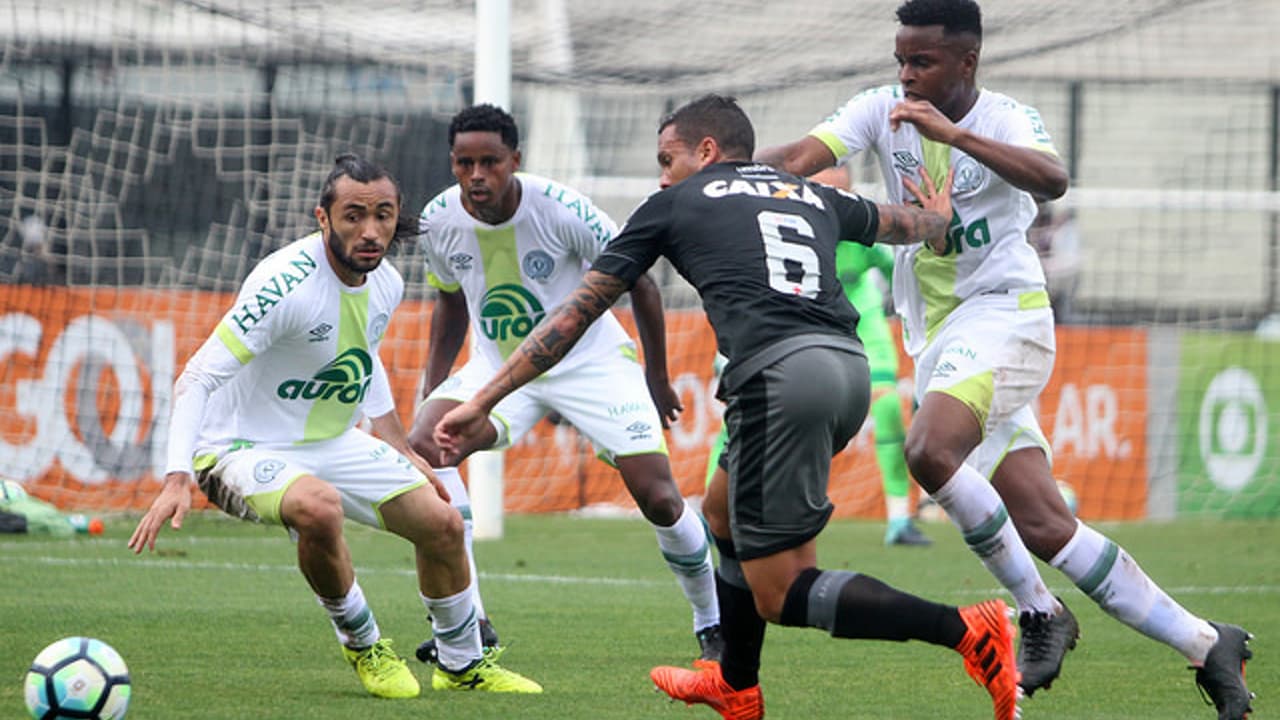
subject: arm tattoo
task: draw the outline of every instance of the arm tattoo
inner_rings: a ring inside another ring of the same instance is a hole
[[[877,240],[891,244],[909,244],[919,242],[925,242],[944,237],[948,222],[937,213],[903,205],[880,205],[878,209],[880,216],[880,224]]]
[[[520,351],[539,373],[547,371],[563,358],[597,318],[609,309],[621,294],[627,290],[621,278],[594,271],[589,271],[578,288],[535,329],[520,346]]]

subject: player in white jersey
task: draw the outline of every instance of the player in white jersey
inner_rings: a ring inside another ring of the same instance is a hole
[[[458,182],[427,203],[421,215],[420,242],[428,267],[428,281],[439,290],[433,312],[422,402],[409,437],[412,444],[435,468],[467,522],[467,546],[470,555],[470,511],[467,493],[455,466],[476,450],[509,447],[551,411],[568,421],[593,442],[600,457],[617,468],[644,517],[654,526],[661,551],[692,608],[694,632],[704,659],[718,659],[721,642],[713,568],[703,523],[681,495],[672,477],[662,430],[682,407],[668,381],[661,297],[647,276],[631,293],[646,360],[642,369],[634,345],[612,313],[593,325],[564,362],[493,409],[490,432],[449,453],[442,453],[432,436],[437,421],[484,385],[529,332],[577,287],[584,273],[618,229],[611,219],[581,194],[552,180],[520,172],[519,129],[509,113],[488,104],[465,108],[452,119],[449,130],[452,170]],[[474,352],[465,366],[450,378],[449,374],[471,322]],[[430,639],[419,648],[418,658],[432,661],[435,647]],[[495,631],[484,619],[487,645],[498,645]]]
[[[432,681],[434,689],[475,689],[502,692],[541,692],[539,684],[504,669],[483,654],[463,543],[461,518],[426,462],[409,447],[377,349],[403,293],[403,279],[383,257],[397,237],[414,235],[414,224],[401,218],[400,186],[382,168],[351,155],[342,155],[327,178],[315,214],[321,229],[270,254],[249,273],[234,303],[176,380],[163,488],[131,536],[129,545],[136,553],[153,546],[165,522],[177,530],[190,507],[192,475],[210,500],[231,516],[285,526],[296,541],[300,569],[330,618],[344,655],[371,695],[393,698],[416,697],[420,684],[381,632],[357,580],[342,529],[344,517],[402,536],[414,545],[420,593],[438,637],[446,637]],[[375,437],[354,426],[362,415],[370,418]]]
[[[1246,715],[1251,697],[1244,683],[1243,663],[1251,656],[1244,629],[1199,619],[1180,606],[1150,579],[1121,547],[1071,515],[1050,472],[1050,450],[1030,405],[1052,372],[1055,347],[1052,315],[1037,254],[1026,242],[1026,231],[1035,216],[1034,198],[1057,198],[1065,192],[1069,177],[1034,109],[976,85],[982,31],[980,9],[972,0],[909,0],[899,7],[896,46],[900,84],[861,93],[803,139],[758,153],[758,159],[807,176],[867,148],[876,150],[890,199],[903,199],[902,182],[927,172],[933,179],[954,171],[952,223],[946,253],[918,245],[897,251],[893,286],[895,305],[903,317],[906,347],[916,360],[916,391],[919,404],[904,449],[913,475],[944,509],[991,572],[1012,592],[1022,611],[1019,662],[1024,690],[1029,694],[1053,681],[1079,632],[1076,620],[1045,586],[1027,550],[1057,568],[1113,617],[1185,654],[1224,720]]]

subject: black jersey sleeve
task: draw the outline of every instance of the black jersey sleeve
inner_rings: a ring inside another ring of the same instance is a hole
[[[650,268],[662,254],[670,225],[672,192],[662,191],[651,196],[635,209],[618,234],[607,244],[593,264],[591,269],[623,279],[628,287],[633,286],[636,280]]]
[[[826,186],[816,185],[824,200],[834,209],[839,225],[840,240],[857,242],[867,246],[874,244],[879,228],[879,213],[875,203],[857,194]]]

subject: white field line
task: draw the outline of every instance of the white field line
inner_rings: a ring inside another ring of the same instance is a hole
[[[19,564],[40,566],[107,567],[138,569],[224,571],[292,574],[299,572],[295,565],[189,561],[149,558],[133,558],[127,554],[123,558],[74,558],[47,556],[11,555],[4,558],[0,567]],[[479,578],[489,581],[559,585],[576,585],[630,587],[668,587],[671,582],[646,579],[592,576],[576,576],[481,572]],[[1175,595],[1255,595],[1280,594],[1280,585],[1199,586],[1199,585],[1164,587],[1166,592]],[[943,594],[961,596],[991,596],[1003,594],[1003,588],[945,590]],[[357,567],[359,573],[413,576],[415,571],[409,568],[398,569]],[[1049,588],[1056,593],[1064,592],[1064,588]]]

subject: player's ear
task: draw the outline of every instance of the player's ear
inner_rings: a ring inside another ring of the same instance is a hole
[[[522,157],[521,151],[515,149],[512,153],[513,169],[517,170],[520,168]]]
[[[324,208],[319,205],[315,207],[314,212],[316,218],[322,230],[328,232],[328,225],[327,227],[328,218]]]
[[[710,136],[705,136],[697,145],[696,152],[700,167],[704,167],[719,160],[720,156],[720,149],[715,138]]]

